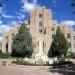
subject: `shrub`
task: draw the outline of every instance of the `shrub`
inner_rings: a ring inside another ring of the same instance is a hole
[[[11,57],[10,53],[6,53],[0,52],[0,58],[10,58]]]
[[[49,66],[49,64],[48,63],[44,64],[38,64],[34,63],[36,64],[30,63],[29,62],[22,60],[24,59],[17,58],[16,61],[12,62],[12,63],[20,65],[24,65],[35,66]]]

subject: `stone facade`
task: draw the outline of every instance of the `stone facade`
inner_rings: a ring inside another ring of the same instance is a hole
[[[0,42],[0,50],[2,50],[2,44]]]
[[[16,25],[13,27],[8,31],[3,34],[2,47],[2,52],[6,53],[7,52],[11,53],[11,49],[13,41],[13,37],[18,33],[19,26],[17,25]]]
[[[72,30],[68,28],[67,29],[64,25],[60,25],[56,22],[58,21],[52,19],[52,14],[51,10],[47,9],[44,7],[37,7],[36,9],[30,12],[30,19],[27,24],[27,28],[28,27],[30,32],[32,36],[33,43],[34,51],[33,55],[40,52],[42,53],[42,52],[47,54],[50,48],[53,38],[53,37],[56,33],[57,27],[60,26],[60,27],[62,31],[63,33],[64,31],[65,36],[67,39],[69,43],[69,51],[74,52],[75,52],[75,32]],[[13,28],[3,34],[2,48],[2,52],[5,52],[3,53],[7,52],[11,53],[12,49],[11,49],[13,41],[13,37],[16,36],[14,35],[18,33],[18,30],[20,26],[16,25],[15,27],[11,27]]]

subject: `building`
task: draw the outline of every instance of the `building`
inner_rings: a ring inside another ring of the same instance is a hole
[[[52,13],[50,9],[46,9],[45,7],[37,7],[36,9],[30,12],[30,19],[27,23],[26,21],[27,25],[27,27],[29,30],[32,36],[33,43],[34,51],[33,55],[37,53],[42,53],[42,52],[46,54],[47,54],[50,48],[53,38],[53,37],[56,33],[57,27],[59,26],[64,34],[65,34],[66,39],[67,38],[69,45],[69,50],[67,50],[74,53],[75,51],[75,33],[72,29],[68,28],[67,28],[63,25],[58,24],[57,21],[52,19]],[[20,26],[16,25],[13,27],[8,31],[3,34],[2,48],[2,52],[6,53],[7,52],[11,53],[12,49],[11,49],[13,41],[13,37],[18,33],[18,30]]]
[[[0,42],[0,52],[2,49],[2,44]]]

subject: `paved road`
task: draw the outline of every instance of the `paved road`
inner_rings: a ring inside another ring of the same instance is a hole
[[[42,68],[44,67],[38,68],[40,67],[35,67],[31,66],[33,67],[27,66],[22,66],[12,65],[8,65],[4,66],[2,65],[2,61],[0,61],[0,75],[54,75],[52,74],[57,75],[63,75],[61,74],[56,73],[58,72],[54,72],[54,73],[49,71],[49,67],[46,67]]]
[[[59,69],[49,69],[49,67],[46,67],[42,68],[44,67],[40,68],[38,67],[34,67],[32,66],[33,67],[27,66],[22,66],[12,65],[8,65],[4,66],[2,65],[2,61],[0,61],[0,75],[75,75],[75,66],[69,68]]]
[[[53,74],[57,75],[61,75],[62,74],[54,73],[49,72],[49,70],[43,69],[30,68],[25,67],[27,68],[23,67],[17,66],[11,66],[7,65],[9,66],[0,66],[0,75],[53,75]]]

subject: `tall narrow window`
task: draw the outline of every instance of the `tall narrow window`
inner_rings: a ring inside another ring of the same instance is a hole
[[[6,52],[8,52],[8,42],[6,45]]]
[[[43,52],[44,50],[44,40],[43,42]]]
[[[75,41],[75,37],[74,35],[74,39]]]
[[[56,34],[52,34],[52,39],[54,39],[55,35]]]
[[[70,39],[71,37],[70,33],[67,33],[67,38]]]
[[[42,18],[42,14],[39,14],[39,18]]]
[[[39,22],[39,26],[42,26],[42,22]]]
[[[54,31],[54,27],[53,26],[52,31]]]
[[[75,49],[75,45],[74,43],[74,47]]]
[[[42,29],[39,29],[39,32],[42,33]]]
[[[46,29],[45,27],[44,34],[46,34]]]
[[[68,45],[70,49],[71,47],[71,43],[69,41]]]

